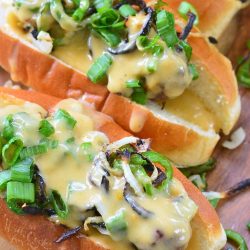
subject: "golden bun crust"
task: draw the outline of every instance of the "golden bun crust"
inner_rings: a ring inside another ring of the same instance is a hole
[[[97,245],[92,241],[85,237],[74,237],[60,244],[53,243],[65,230],[63,226],[58,226],[41,216],[24,216],[16,215],[7,208],[4,201],[0,198],[0,236],[18,249],[25,250],[79,250],[99,250],[103,249],[102,247]],[[193,234],[188,249],[196,250],[205,249],[203,250],[220,249],[225,245],[225,234],[220,224],[219,218],[214,210],[206,199],[200,192],[178,169],[174,168],[174,176],[181,181],[190,198],[198,205],[198,211],[192,222],[192,228]],[[41,103],[43,107],[50,110],[53,109],[55,98],[31,91],[29,92],[21,90],[9,90],[5,88],[0,88],[0,97],[10,103],[20,103],[24,100],[27,101],[37,99],[36,103]],[[128,136],[129,134],[117,125],[115,124],[111,126],[103,126],[101,131],[105,132],[112,141],[114,133],[120,137]],[[110,123],[111,120],[101,114],[96,112],[96,122],[99,123],[99,117],[102,124],[104,119],[108,119],[106,123]],[[12,97],[17,97],[23,100],[20,100]]]
[[[239,10],[242,6],[242,3],[240,1],[232,0],[222,0],[218,1],[212,0],[203,1],[199,0],[189,0],[188,2],[192,4],[196,9],[199,15],[199,21],[198,28],[204,33],[208,36],[212,36],[216,38],[220,38],[219,37],[230,22],[233,17]],[[172,8],[177,10],[182,1],[183,0],[169,0],[165,2],[167,2]]]

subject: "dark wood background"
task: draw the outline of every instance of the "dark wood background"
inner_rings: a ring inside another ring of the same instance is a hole
[[[241,146],[234,150],[225,149],[219,144],[215,151],[214,156],[217,160],[216,168],[208,175],[208,189],[215,191],[224,191],[240,181],[250,177],[250,89],[240,88],[242,104],[242,111],[241,116],[236,128],[240,126],[243,127],[247,135],[245,142]],[[250,250],[250,232],[246,229],[246,225],[250,220],[250,189],[229,200],[224,201],[219,204],[217,211],[221,219],[223,225],[225,229],[232,229],[242,234],[245,238]],[[247,39],[250,39],[250,8],[247,10],[243,11],[239,17],[239,33],[235,42],[230,51],[229,55],[233,62],[236,62],[236,57],[244,52],[244,49]],[[6,81],[10,76],[0,69],[0,84]],[[223,137],[221,141],[226,140]]]

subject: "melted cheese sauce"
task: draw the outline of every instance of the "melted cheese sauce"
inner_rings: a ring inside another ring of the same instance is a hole
[[[38,167],[43,178],[46,184],[47,190],[57,190],[68,205],[69,209],[69,215],[64,221],[56,217],[57,221],[70,227],[75,227],[81,225],[85,219],[91,215],[90,209],[95,207],[101,215],[105,223],[116,214],[121,212],[124,213],[127,228],[126,235],[122,237],[118,234],[106,236],[102,235],[91,229],[83,232],[109,249],[114,250],[118,249],[125,250],[133,249],[131,242],[140,249],[179,249],[187,246],[191,236],[191,231],[190,223],[198,208],[188,196],[181,183],[177,180],[173,179],[165,192],[156,193],[152,198],[143,193],[139,196],[134,197],[138,204],[154,214],[146,219],[137,214],[125,200],[123,196],[125,181],[124,177],[108,176],[110,185],[108,193],[98,186],[94,186],[89,177],[97,183],[103,175],[102,168],[98,165],[93,164],[91,160],[87,157],[80,145],[85,142],[91,142],[91,153],[95,155],[101,152],[108,142],[107,137],[102,133],[94,130],[94,123],[88,113],[79,102],[70,99],[60,102],[55,109],[65,109],[77,121],[76,126],[70,130],[64,120],[53,119],[53,117],[47,118],[54,127],[56,132],[49,138],[58,140],[59,144],[57,148],[49,150],[48,152],[34,157],[34,162]],[[17,129],[15,133],[23,139],[26,145],[37,145],[41,139],[38,129],[40,120],[46,116],[46,112],[42,108],[37,105],[28,103],[17,105],[8,105],[2,100],[0,112],[0,125],[8,114],[13,114],[14,119]],[[75,138],[75,141],[66,142],[70,138]]]

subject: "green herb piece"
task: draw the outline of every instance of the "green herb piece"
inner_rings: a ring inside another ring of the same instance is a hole
[[[139,104],[144,105],[147,103],[147,94],[143,87],[137,87],[139,88],[134,88],[134,90],[131,96],[132,101],[133,101]]]
[[[179,41],[175,28],[175,26],[174,15],[171,13],[164,10],[161,10],[161,11],[157,13],[156,21],[156,25],[158,33],[165,42],[167,45],[167,46],[171,48],[175,46]]]
[[[199,77],[199,73],[197,69],[196,65],[192,64],[188,64],[188,68],[192,76],[192,80],[197,80]]]
[[[13,121],[13,115],[9,115],[4,119],[3,124],[3,128],[2,135],[4,139],[9,140],[13,137],[14,137],[15,130],[13,124],[12,125]]]
[[[137,12],[136,13],[135,9],[132,8],[131,5],[127,4],[122,5],[119,9],[119,11],[122,17],[123,16],[125,18],[129,17],[130,16],[135,16]]]
[[[3,170],[5,171],[1,171],[0,174],[0,191],[2,191],[6,189],[7,185],[7,184],[11,179],[11,171],[9,170]]]
[[[245,239],[244,240],[243,236],[236,232],[232,230],[228,229],[226,230],[225,231],[226,235],[228,240],[230,240],[237,244],[238,245],[238,249],[241,250],[248,250],[248,249]]]
[[[55,114],[54,117],[55,120],[64,120],[70,129],[73,129],[75,126],[77,122],[68,112],[62,109],[58,109]]]
[[[126,81],[126,84],[127,88],[132,88],[141,87],[140,82],[139,80],[130,80]]]
[[[55,130],[53,126],[52,126],[50,122],[44,119],[45,120],[41,120],[40,122],[39,129],[39,133],[44,136],[47,137],[52,136],[50,135],[54,134]]]
[[[89,0],[80,0],[78,6],[79,6],[74,12],[72,16],[73,19],[78,22],[82,21],[90,5]]]
[[[191,59],[192,53],[192,48],[186,41],[180,40],[178,45],[182,48],[185,53],[186,57],[188,61]],[[191,67],[193,67],[192,65]],[[192,75],[194,75],[193,73]]]
[[[7,202],[33,203],[35,200],[35,187],[33,183],[24,183],[11,181],[7,183]]]
[[[3,165],[5,169],[10,167],[10,166],[14,165],[18,158],[23,148],[23,144],[22,140],[17,137],[13,137],[7,144],[5,144],[2,150],[2,157],[4,164],[5,165]]]
[[[57,214],[60,218],[66,219],[68,215],[68,207],[66,203],[64,201],[61,196],[57,191],[53,190],[50,195],[50,199],[55,210]]]
[[[210,204],[215,208],[217,207],[220,200],[219,198],[217,198],[209,200]]]
[[[109,53],[105,53],[97,59],[92,65],[88,72],[87,73],[88,78],[93,82],[96,83],[102,79],[106,74],[112,63],[112,58],[110,54]]]
[[[195,7],[191,4],[189,2],[183,1],[180,5],[178,9],[179,14],[185,19],[189,18],[188,17],[187,14],[190,12],[192,12],[194,15],[195,13],[196,19],[194,23],[196,25],[198,25],[199,21],[199,16],[197,11]]]
[[[33,165],[33,160],[30,158],[28,158],[24,160],[17,163],[13,166],[11,168],[11,180],[14,181],[29,183],[32,181],[34,172]]]

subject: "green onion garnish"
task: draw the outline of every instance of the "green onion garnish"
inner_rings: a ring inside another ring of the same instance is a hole
[[[250,232],[250,221],[247,225],[247,228]]]
[[[131,96],[132,101],[133,101],[139,104],[144,105],[147,103],[147,94],[143,87],[137,87],[139,88],[134,88],[134,90]]]
[[[42,144],[37,145],[24,148],[22,150],[20,154],[20,158],[23,159],[37,155],[43,154],[47,152],[48,150],[48,148],[46,144],[44,143],[40,143]]]
[[[194,23],[196,26],[199,22],[199,16],[197,11],[195,7],[191,4],[189,2],[183,1],[182,3],[181,1],[180,7],[179,5],[178,11],[183,18],[186,19],[187,19],[187,16],[188,12],[193,12],[191,13],[195,14],[196,18]]]
[[[4,167],[5,169],[8,168],[14,164],[18,158],[23,148],[23,144],[22,140],[17,137],[13,137],[6,145],[5,144],[2,150],[2,158],[4,163]]]
[[[54,135],[55,130],[54,128],[49,121],[45,120],[41,120],[40,122],[39,129],[40,134],[46,137],[48,137],[52,135],[53,133]]]
[[[0,174],[0,191],[2,191],[6,189],[7,184],[11,179],[11,171],[9,170],[3,170],[5,171],[1,171]]]
[[[132,88],[141,87],[140,82],[139,80],[130,80],[126,81],[126,84],[127,88]]]
[[[94,5],[98,11],[101,11],[103,9],[110,9],[112,6],[112,0],[94,0]]]
[[[90,0],[80,0],[79,5],[79,6],[74,12],[72,16],[72,17],[74,20],[79,22],[83,20],[83,18],[85,15],[88,9],[90,4],[89,1]]]
[[[130,16],[135,16],[137,12],[128,4],[123,4],[125,5],[122,5],[119,9],[120,14],[125,18],[129,17]]]
[[[95,83],[96,83],[102,79],[104,77],[112,63],[112,58],[110,54],[109,53],[105,53],[97,59],[92,65],[90,69],[88,70],[87,75],[90,80]]]
[[[192,53],[192,48],[186,41],[180,40],[179,43],[179,45],[184,51],[188,61],[191,59]]]
[[[236,243],[239,247],[238,249],[241,250],[248,250],[248,249],[245,239],[238,233],[234,231],[229,229],[230,230],[225,230],[226,235],[229,240],[231,240]]]
[[[217,207],[220,200],[219,198],[217,198],[209,200],[210,204],[215,208]]]
[[[247,61],[240,65],[237,71],[237,79],[240,84],[246,86],[244,87],[250,88],[250,59],[247,60]]]
[[[152,55],[160,57],[163,53],[164,49],[161,45],[157,44],[158,41],[160,37],[158,35],[153,38],[154,39],[149,39],[148,37],[144,36],[139,36],[136,41],[136,44],[139,51],[143,51],[150,52]]]
[[[92,151],[92,143],[90,142],[85,142],[81,144],[81,149],[83,150],[84,156],[85,154],[88,158],[89,162],[92,162],[94,158],[94,154],[90,151]]]
[[[127,229],[127,223],[125,217],[125,212],[124,210],[120,210],[113,216],[107,219],[107,221],[105,221],[105,226],[106,224],[107,230],[112,234],[110,235],[114,235],[120,239],[121,239],[125,236]]]
[[[58,147],[59,143],[57,140],[51,140],[47,138],[42,138],[44,139],[40,140],[40,144],[45,144],[48,149],[54,149]]]
[[[109,30],[105,29],[98,29],[100,30],[96,30],[96,31],[107,44],[111,47],[115,47],[121,42],[121,38],[119,34],[115,33],[111,33]]]
[[[29,183],[32,181],[33,175],[33,160],[30,158],[28,158],[26,159],[15,164],[15,165],[11,167],[11,180],[13,181],[17,181],[22,182]]]
[[[161,10],[161,11],[157,13],[157,17],[156,24],[157,30],[162,39],[164,40],[168,47],[172,47],[176,45],[177,44],[179,40],[176,33],[175,26],[174,15],[171,13],[164,10]]]
[[[70,129],[73,129],[75,126],[77,122],[68,112],[62,109],[58,109],[55,114],[54,117],[55,120],[64,120]]]
[[[50,199],[54,208],[56,212],[59,217],[65,219],[68,215],[68,207],[64,201],[61,196],[57,191],[54,190],[51,192]]]
[[[35,187],[33,183],[24,183],[11,181],[7,183],[7,202],[12,202],[29,203],[33,203],[35,200]]]
[[[192,64],[188,64],[188,67],[190,72],[192,76],[192,80],[197,80],[199,77],[199,73],[197,69],[196,65]]]
[[[3,123],[4,127],[3,126],[2,136],[7,140],[11,139],[14,135],[15,129],[14,131],[14,127],[12,123],[13,121],[13,115],[9,115],[4,119]]]

